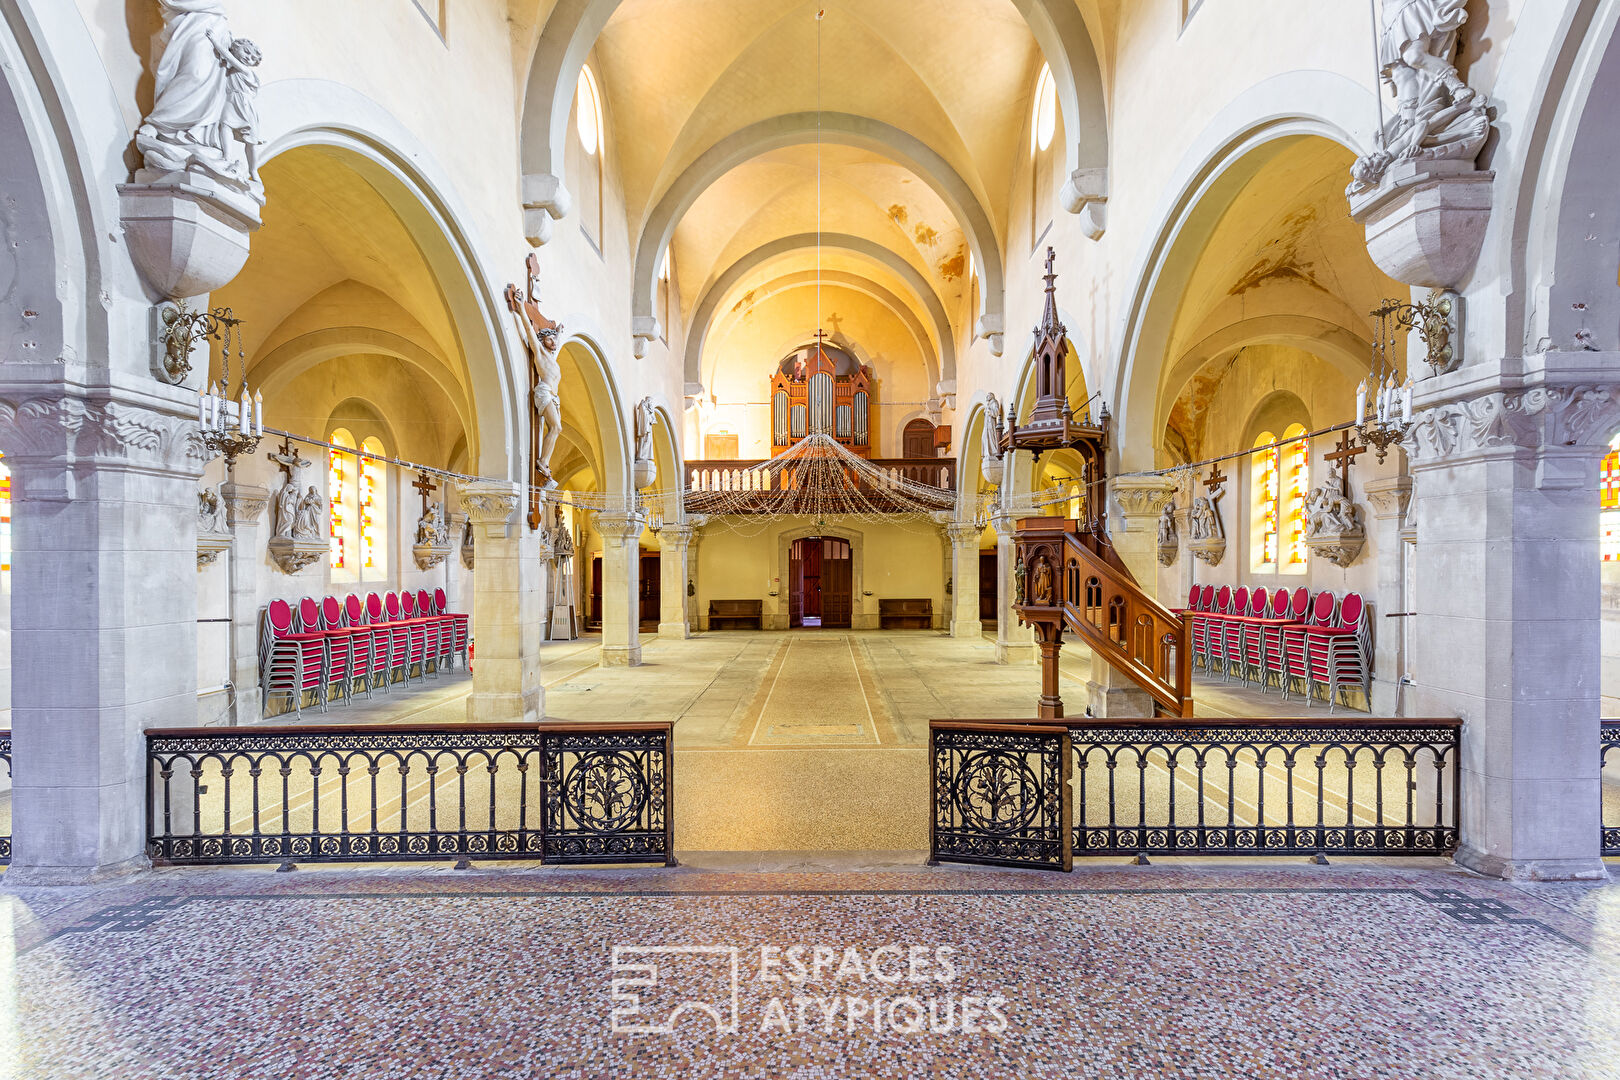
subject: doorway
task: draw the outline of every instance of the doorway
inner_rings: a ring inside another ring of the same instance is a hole
[[[812,536],[793,540],[789,553],[789,625],[793,628],[851,628],[853,607],[852,596],[853,568],[850,543],[842,538]]]
[[[980,551],[979,584],[979,598],[980,620],[984,626],[993,628],[996,624],[998,616],[998,579],[999,573],[998,552],[994,549]]]
[[[646,632],[656,632],[659,623],[661,610],[661,561],[659,552],[642,552],[640,556],[639,609],[638,617],[641,631]]]

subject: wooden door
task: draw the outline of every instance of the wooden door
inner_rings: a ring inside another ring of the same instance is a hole
[[[599,628],[602,620],[602,596],[603,592],[602,577],[602,557],[598,555],[592,557],[590,602],[588,623]]]
[[[639,603],[639,621],[644,624],[651,623],[655,625],[661,620],[661,563],[659,553],[642,553],[640,562]]]
[[[994,624],[998,618],[997,599],[998,556],[995,549],[980,552],[979,587],[981,621],[987,624]]]
[[[790,545],[789,564],[785,585],[788,591],[790,629],[803,626],[803,553],[804,541],[796,540]]]
[[[823,560],[822,549],[823,543],[820,538],[808,538],[799,542],[803,544],[802,567],[802,615],[808,618],[821,618],[824,614],[822,600],[822,572]]]
[[[822,557],[820,581],[821,591],[822,626],[832,628],[852,628],[852,570],[851,549],[847,541],[826,537],[821,543]]]
[[[926,419],[919,418],[908,422],[903,431],[903,457],[908,459],[929,458],[936,457],[934,446],[934,425]]]

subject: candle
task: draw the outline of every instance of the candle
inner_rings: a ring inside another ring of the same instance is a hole
[[[246,435],[250,433],[251,417],[251,404],[245,386],[240,395],[240,433]]]
[[[198,424],[205,427],[207,419],[207,402],[205,393],[199,393]]]
[[[1364,378],[1358,386],[1355,413],[1355,422],[1360,424],[1365,418],[1367,399],[1367,382]]]
[[[263,432],[263,418],[262,391],[255,391],[254,396],[254,412],[255,428],[254,435],[262,437]]]
[[[1401,410],[1402,422],[1407,424],[1411,422],[1413,390],[1413,381],[1409,378],[1403,386],[1401,398]]]

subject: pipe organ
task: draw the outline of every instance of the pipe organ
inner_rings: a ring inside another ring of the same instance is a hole
[[[876,419],[871,401],[871,377],[869,369],[855,361],[850,355],[837,347],[812,345],[800,350],[782,362],[771,383],[773,456],[787,449],[813,432],[825,432],[861,457],[870,457],[871,431]]]

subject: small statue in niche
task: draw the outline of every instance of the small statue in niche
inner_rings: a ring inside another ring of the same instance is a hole
[[[290,477],[277,492],[275,504],[275,536],[289,538],[293,536],[299,508],[299,495],[296,479]]]
[[[218,492],[212,488],[204,488],[199,491],[199,532],[205,534],[221,534],[229,531],[223,501]]]
[[[984,458],[988,461],[999,461],[1002,457],[1001,438],[1004,421],[1003,408],[998,398],[993,394],[987,394],[984,406],[983,446],[982,450]]]
[[[1213,500],[1207,496],[1200,496],[1194,501],[1190,523],[1192,539],[1198,541],[1217,539],[1222,536],[1221,524]]]
[[[1053,578],[1051,564],[1045,557],[1036,560],[1033,575],[1032,591],[1034,603],[1041,605],[1050,605],[1053,600]]]
[[[1179,545],[1177,529],[1175,522],[1176,505],[1173,500],[1164,507],[1158,522],[1157,555],[1160,564],[1167,567],[1174,563]]]
[[[323,535],[321,519],[327,508],[325,500],[312,484],[297,505],[294,513],[291,535],[294,539],[311,540],[321,540]],[[291,489],[290,483],[286,490]]]
[[[1025,603],[1026,576],[1027,572],[1024,560],[1020,556],[1015,563],[1014,574],[1014,587],[1015,595],[1014,600],[1015,604],[1021,605]]]
[[[416,544],[421,545],[439,547],[449,546],[449,527],[445,519],[441,503],[432,503],[418,521],[416,533]]]
[[[635,410],[635,460],[645,462],[653,460],[653,427],[656,415],[655,408],[651,396],[640,399]]]
[[[1315,537],[1325,533],[1353,533],[1361,530],[1358,507],[1343,495],[1344,485],[1336,463],[1330,467],[1328,475],[1322,484],[1312,490],[1307,499],[1307,537]]]

